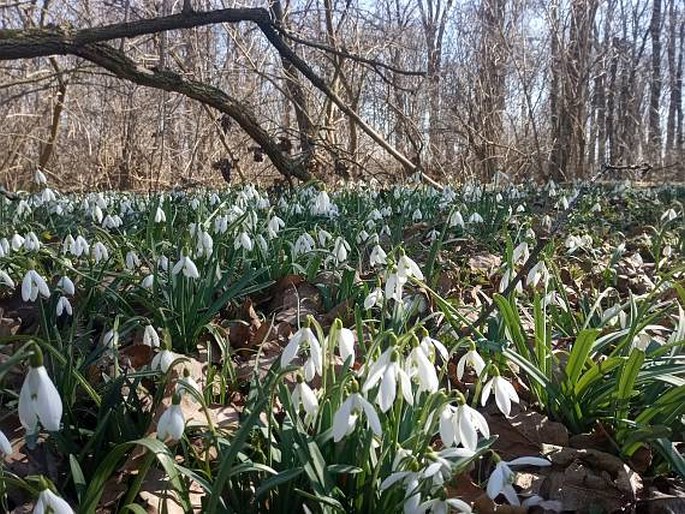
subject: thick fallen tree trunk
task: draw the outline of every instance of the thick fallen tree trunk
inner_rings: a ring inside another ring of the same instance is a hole
[[[256,24],[284,61],[290,63],[358,125],[366,134],[401,164],[407,172],[416,171],[416,166],[360,117],[358,113],[343,101],[284,40],[268,10],[261,8],[241,8],[202,12],[185,12],[168,16],[78,30],[55,27],[42,29],[10,30],[0,31],[0,60],[8,60],[57,55],[75,55],[101,66],[120,78],[151,87],[179,93],[211,106],[233,118],[249,136],[259,144],[282,175],[308,180],[311,176],[304,164],[283,153],[278,144],[261,126],[247,105],[231,97],[218,88],[199,82],[184,79],[181,75],[165,70],[152,70],[139,66],[122,52],[103,43],[109,40],[132,37],[172,30],[189,28],[220,23],[252,22]],[[430,178],[422,174],[425,179],[437,186]]]

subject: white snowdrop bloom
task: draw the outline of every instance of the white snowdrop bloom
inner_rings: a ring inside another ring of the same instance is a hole
[[[19,396],[18,411],[20,422],[28,434],[37,434],[39,422],[49,432],[59,431],[63,409],[61,398],[42,363],[42,353],[37,349],[32,359],[31,365],[23,383]]]
[[[125,265],[127,269],[132,270],[137,269],[140,265],[140,259],[137,254],[137,253],[133,251],[128,251],[125,257]]]
[[[33,268],[26,273],[22,282],[22,297],[25,302],[31,301],[32,302],[36,301],[39,294],[44,298],[48,298],[50,296],[50,292],[46,282]]]
[[[290,340],[282,352],[280,362],[281,368],[287,367],[298,354],[301,346],[305,343],[309,348],[309,357],[304,365],[304,375],[306,381],[311,381],[316,374],[322,376],[323,366],[323,351],[320,343],[312,330],[308,327],[302,327],[290,337]]]
[[[517,213],[521,213],[525,212],[525,205],[523,204],[519,204],[516,209],[515,212]]]
[[[397,273],[390,273],[386,275],[385,292],[385,297],[388,299],[393,299],[398,302],[402,302],[403,288],[404,283],[406,283],[406,279],[402,279]]]
[[[363,412],[366,417],[367,423],[369,427],[376,436],[380,436],[382,432],[382,427],[378,415],[370,402],[357,392],[352,392],[341,405],[334,415],[333,422],[333,434],[334,442],[339,442],[345,436],[350,434],[354,431],[359,415]]]
[[[591,207],[590,212],[594,213],[597,212],[601,212],[602,208],[601,204],[598,202],[597,202]]]
[[[117,223],[114,217],[108,214],[103,219],[101,224],[103,228],[108,229],[112,229],[117,228]]]
[[[72,307],[69,301],[65,296],[61,296],[58,301],[56,305],[56,314],[59,318],[64,312],[69,316],[73,315]]]
[[[210,195],[209,202],[211,206],[215,206],[217,204],[221,201],[218,195],[214,192],[211,196]]]
[[[461,357],[457,363],[457,368],[456,373],[458,380],[462,381],[466,367],[473,369],[475,371],[476,375],[480,377],[486,365],[483,359],[475,348],[472,348]]]
[[[474,212],[468,219],[469,224],[470,223],[484,223],[484,220],[480,214],[476,212]]]
[[[199,256],[203,256],[203,255],[208,257],[212,255],[214,242],[210,234],[206,231],[199,229],[197,234],[196,255]]]
[[[569,201],[566,196],[562,196],[560,199],[558,204],[556,205],[559,207],[564,210],[567,210],[569,207]]]
[[[471,514],[472,510],[471,507],[463,501],[457,498],[433,498],[420,504],[415,511],[418,514],[430,513],[433,514],[447,514],[452,511],[467,513]]]
[[[277,215],[272,216],[267,225],[267,234],[270,240],[276,238],[281,229],[285,227],[285,222]]]
[[[3,257],[7,256],[10,254],[11,250],[10,242],[7,240],[8,239],[4,237],[0,239],[0,258]]]
[[[47,178],[45,174],[39,169],[37,169],[34,174],[34,180],[36,184],[41,185],[46,185],[47,183]]]
[[[392,233],[391,229],[390,228],[387,224],[384,224],[381,229],[380,234],[382,236],[386,236],[391,237]]]
[[[10,456],[13,452],[12,446],[9,440],[4,433],[0,429],[0,454],[4,454],[6,456]]]
[[[253,247],[253,241],[245,231],[242,231],[236,238],[234,242],[234,249],[238,250],[238,249],[242,248],[248,252],[252,251]]]
[[[420,346],[424,352],[430,359],[434,359],[436,352],[444,360],[448,360],[448,351],[446,347],[439,340],[432,338],[428,335],[425,335],[420,342]]]
[[[412,221],[417,222],[422,220],[423,218],[423,214],[419,208],[416,208],[412,214]]]
[[[154,275],[152,274],[147,274],[141,281],[140,285],[143,289],[150,290],[152,289],[154,282]]]
[[[62,243],[62,253],[65,254],[71,253],[75,240],[71,234],[67,234],[64,239]]]
[[[162,349],[159,353],[157,353],[151,362],[150,366],[152,370],[161,370],[164,374],[168,371],[173,362],[177,359],[177,355],[170,350],[166,349]]]
[[[56,196],[53,190],[47,187],[42,191],[41,195],[41,199],[43,203],[48,203],[55,202],[56,200]]]
[[[37,251],[41,248],[41,244],[36,234],[31,230],[25,237],[23,247],[28,251]]]
[[[58,282],[57,287],[62,290],[65,295],[73,296],[75,293],[75,286],[73,282],[70,278],[66,276],[62,276]]]
[[[343,327],[341,322],[336,321],[338,324],[336,332],[336,341],[331,342],[338,347],[340,356],[345,363],[349,359],[351,364],[354,364],[356,357],[354,346],[355,342],[354,333],[349,329]]]
[[[366,242],[369,238],[370,237],[368,232],[364,229],[362,229],[357,235],[355,241],[356,239],[357,244],[361,244]]]
[[[153,348],[158,348],[160,345],[160,339],[158,334],[152,325],[146,325],[144,329],[143,338],[143,344],[147,345]]]
[[[93,246],[91,250],[91,254],[96,263],[100,263],[101,261],[105,261],[109,259],[109,253],[106,247],[103,243],[98,241]]]
[[[434,229],[428,233],[428,238],[431,243],[436,241],[439,237],[440,236],[440,232],[438,230]]]
[[[403,254],[399,259],[397,265],[397,275],[406,282],[411,276],[419,280],[424,280],[424,276],[421,270],[415,261],[414,261],[405,254]]]
[[[448,220],[448,225],[451,227],[459,227],[463,229],[465,227],[465,223],[463,218],[460,212],[458,211],[454,211],[450,216]]]
[[[162,271],[166,271],[168,270],[169,260],[165,255],[161,255],[157,260],[157,264],[158,268]]]
[[[262,234],[257,234],[255,237],[255,242],[257,246],[264,255],[268,252],[268,244],[266,240]]]
[[[3,284],[7,286],[11,289],[15,288],[15,283],[13,280],[6,271],[0,269],[0,284]]]
[[[499,287],[499,292],[502,293],[506,290],[509,285],[511,281],[516,275],[513,270],[507,267],[502,276]],[[523,292],[523,285],[520,279],[516,284],[515,291],[519,294]]]
[[[114,220],[108,214],[106,218],[102,209],[99,205],[95,205],[92,210],[91,216],[94,222],[101,224],[105,228],[114,228]]]
[[[486,438],[490,436],[489,427],[484,417],[476,410],[464,403],[456,407],[447,404],[443,409],[440,415],[439,426],[440,437],[444,445],[449,446],[457,446],[461,444],[464,448],[474,451],[477,449],[478,438],[477,433],[479,432]]]
[[[155,213],[154,220],[155,223],[163,223],[167,221],[166,215],[164,211],[161,207],[162,206],[158,206]]]
[[[32,210],[28,203],[27,204],[26,200],[23,199],[18,202],[17,208],[15,212],[16,217],[20,219],[31,214]]]
[[[188,278],[195,279],[199,278],[199,273],[197,268],[194,262],[189,257],[184,255],[177,262],[172,269],[171,272],[173,275],[177,275],[181,272],[183,272],[183,275]]]
[[[482,391],[481,403],[484,407],[491,392],[495,395],[496,404],[501,413],[508,417],[510,416],[511,410],[511,402],[519,403],[519,398],[513,385],[503,377],[496,375],[485,384]]]
[[[414,399],[412,394],[411,385],[411,381],[408,375],[400,365],[399,360],[399,354],[392,345],[382,353],[377,360],[370,365],[366,380],[362,388],[362,392],[366,393],[380,383],[378,394],[377,392],[376,402],[382,412],[386,412],[393,406],[397,393],[397,382],[399,381],[400,388],[403,396],[407,403],[412,404]]]
[[[119,332],[113,329],[109,329],[103,336],[102,342],[105,347],[112,350],[116,349],[118,347],[119,339]]]
[[[383,300],[383,291],[380,287],[376,287],[367,295],[364,301],[364,309],[368,310],[376,306],[382,306]]]
[[[541,224],[543,228],[547,231],[551,230],[553,220],[550,216],[546,214],[541,219]]]
[[[319,245],[322,248],[326,248],[329,241],[333,238],[332,234],[324,229],[320,228],[317,232],[317,237]]]
[[[370,219],[374,221],[382,220],[383,218],[383,214],[376,208],[375,208],[368,214],[368,219]]]
[[[419,392],[426,391],[430,393],[438,391],[439,383],[435,367],[422,347],[417,344],[410,352],[405,362],[405,369],[408,376],[416,379],[419,385]]]
[[[311,214],[315,216],[328,215],[332,207],[332,202],[331,204],[330,198],[326,191],[320,191],[314,200],[310,208]]]
[[[163,441],[170,439],[173,441],[177,441],[182,438],[185,427],[185,419],[180,404],[180,394],[174,394],[172,401],[172,405],[166,409],[162,415],[161,415],[157,424],[157,438]]]
[[[549,272],[544,262],[545,261],[538,261],[530,270],[527,276],[526,280],[526,284],[530,287],[535,288],[540,281],[542,280],[543,285],[546,287],[549,281]]]
[[[224,234],[228,231],[229,222],[228,217],[224,215],[216,217],[214,221],[214,230],[215,234]]]
[[[338,237],[335,241],[334,246],[333,253],[335,257],[338,262],[345,262],[347,259],[348,253],[350,250],[350,246],[344,238]]]
[[[676,212],[674,208],[670,208],[667,210],[661,215],[660,220],[662,221],[669,222],[673,220],[678,217],[678,213]]]
[[[291,401],[296,412],[299,412],[301,406],[306,413],[305,420],[307,423],[311,423],[315,418],[318,412],[319,407],[318,400],[315,393],[303,379],[298,375],[297,383],[294,388],[291,395]]]
[[[68,503],[62,498],[47,488],[40,492],[38,498],[34,507],[33,514],[74,514],[74,512]]]
[[[495,467],[488,481],[487,488],[487,493],[489,498],[494,500],[499,494],[503,494],[510,504],[518,506],[520,502],[515,490],[512,485],[515,478],[515,472],[511,470],[511,466],[535,466],[540,467],[551,466],[551,462],[546,459],[535,457],[520,457],[508,462],[500,460]]]
[[[524,241],[517,245],[513,252],[512,256],[512,260],[514,264],[521,262],[525,262],[529,256],[529,248],[528,243]]]
[[[380,245],[375,245],[372,250],[369,258],[370,262],[370,266],[373,267],[387,264],[387,254]]]
[[[313,239],[309,234],[305,232],[296,240],[293,250],[294,256],[295,257],[309,253],[314,249],[315,243]]]
[[[197,211],[199,208],[201,204],[199,199],[197,198],[192,198],[190,202],[190,206],[192,210]]]

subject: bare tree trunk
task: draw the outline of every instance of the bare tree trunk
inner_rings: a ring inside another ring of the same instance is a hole
[[[652,14],[650,26],[650,34],[652,45],[650,90],[648,143],[649,147],[648,152],[655,164],[660,165],[661,161],[661,139],[660,116],[659,110],[660,106],[661,86],[661,0],[652,0]]]

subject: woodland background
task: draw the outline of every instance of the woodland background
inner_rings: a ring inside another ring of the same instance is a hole
[[[685,4],[677,0],[472,0],[334,0],[232,2],[227,0],[194,0],[184,7],[197,11],[252,7],[264,7],[292,50],[308,64],[342,102],[408,161],[434,179],[490,180],[501,170],[515,180],[544,179],[567,180],[589,177],[604,165],[631,168],[640,168],[648,181],[682,180],[684,171],[683,100],[683,56],[685,49]],[[0,183],[11,190],[27,186],[37,166],[45,171],[52,183],[63,189],[115,188],[146,189],[221,181],[221,171],[232,180],[266,181],[278,175],[256,142],[228,115],[177,92],[159,90],[125,80],[87,60],[72,55],[0,60]],[[286,59],[252,22],[215,24],[107,41],[109,47],[124,54],[141,68],[207,84],[223,91],[255,119],[271,141],[316,177],[368,177],[390,180],[412,171],[375,142],[355,121]],[[185,6],[171,0],[0,0],[0,41],[33,30],[75,30],[173,15]]]

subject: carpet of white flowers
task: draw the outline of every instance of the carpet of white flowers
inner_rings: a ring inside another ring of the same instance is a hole
[[[608,512],[635,506],[655,493],[676,496],[685,473],[685,261],[684,188],[637,188],[628,183],[562,187],[557,185],[431,187],[410,182],[385,189],[373,183],[351,184],[338,190],[310,184],[278,196],[248,185],[220,191],[167,191],[149,195],[118,192],[59,194],[37,173],[35,191],[0,204],[0,512],[403,513],[574,511]]]

